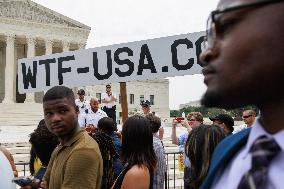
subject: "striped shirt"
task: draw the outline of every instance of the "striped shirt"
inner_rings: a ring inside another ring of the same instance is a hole
[[[153,136],[153,146],[157,159],[157,168],[154,172],[153,181],[153,189],[162,189],[164,188],[165,176],[166,167],[165,154],[164,148],[160,139],[155,136]]]

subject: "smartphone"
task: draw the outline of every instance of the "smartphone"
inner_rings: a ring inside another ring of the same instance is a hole
[[[175,120],[177,120],[178,123],[181,123],[182,120],[184,120],[184,117],[176,117]]]
[[[32,183],[32,181],[29,177],[25,176],[19,176],[21,177],[16,177],[12,179],[12,183],[13,182],[18,185],[22,187],[28,185]]]

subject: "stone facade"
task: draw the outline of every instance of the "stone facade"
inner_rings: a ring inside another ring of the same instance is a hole
[[[166,79],[162,80],[148,81],[143,81],[127,82],[127,89],[128,111],[130,116],[137,113],[143,113],[140,105],[140,100],[148,100],[153,103],[151,106],[151,110],[157,114],[164,120],[170,118],[169,101],[169,81]],[[88,100],[92,97],[96,97],[100,99],[101,93],[105,93],[105,85],[98,85],[96,86],[81,87],[86,90],[86,97]],[[112,84],[112,91],[116,94],[118,99],[116,103],[117,109],[117,119],[121,120],[121,107],[119,99],[120,90],[120,86],[117,82],[116,84]]]
[[[0,84],[0,101],[3,103],[9,104],[17,102],[40,102],[43,94],[43,92],[39,93],[30,93],[22,95],[17,92],[17,85],[16,81],[17,73],[17,60],[26,57],[31,57],[79,49],[84,48],[91,28],[87,26],[44,7],[29,0],[0,0],[0,76],[1,80]]]

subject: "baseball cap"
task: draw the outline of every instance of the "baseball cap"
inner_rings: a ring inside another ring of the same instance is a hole
[[[228,126],[233,127],[234,125],[234,121],[232,117],[230,115],[226,114],[220,114],[218,115],[214,117],[212,117],[208,118],[212,121],[219,120],[226,124]]]
[[[77,93],[79,95],[85,95],[85,91],[83,89],[79,89]]]
[[[142,101],[141,104],[142,107],[146,107],[150,106],[150,103],[147,99],[146,101]]]

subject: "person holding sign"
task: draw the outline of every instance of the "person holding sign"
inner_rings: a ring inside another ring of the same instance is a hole
[[[108,84],[106,86],[106,92],[104,93],[102,93],[102,103],[104,103],[103,110],[105,113],[106,111],[107,116],[113,119],[113,120],[116,124],[116,107],[115,102],[117,101],[117,97],[116,96],[111,90],[111,86],[112,85]]]

